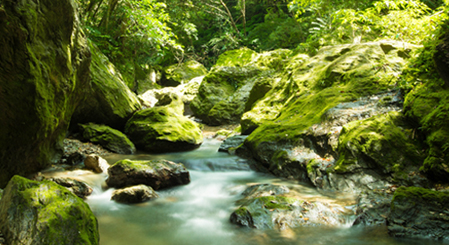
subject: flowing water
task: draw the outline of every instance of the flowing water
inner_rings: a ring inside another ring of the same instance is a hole
[[[426,240],[403,240],[389,237],[385,227],[350,227],[354,219],[355,197],[348,195],[338,195],[334,193],[322,193],[307,184],[284,180],[269,175],[251,171],[243,160],[235,156],[217,152],[220,141],[208,139],[199,149],[189,152],[160,155],[139,154],[126,156],[120,155],[111,155],[106,158],[110,164],[123,158],[138,159],[151,159],[162,158],[182,163],[190,170],[191,184],[158,191],[160,198],[146,203],[135,205],[128,205],[120,204],[110,200],[112,189],[103,191],[101,185],[107,176],[103,174],[93,174],[86,171],[76,171],[64,174],[86,181],[95,187],[94,193],[86,200],[98,219],[100,231],[100,243],[104,245],[143,244],[169,245],[176,244],[315,244],[437,244],[437,242]],[[242,198],[241,193],[250,185],[257,183],[274,183],[286,185],[304,200],[325,202],[339,212],[337,222],[327,226],[321,225],[280,230],[260,230],[240,227],[229,222],[230,214],[237,208],[236,201]]]

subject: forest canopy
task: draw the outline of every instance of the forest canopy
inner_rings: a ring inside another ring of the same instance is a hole
[[[228,50],[245,47],[258,51],[263,51],[284,48],[314,55],[321,46],[349,43],[365,42],[386,39],[398,40],[415,44],[422,44],[436,39],[440,25],[447,17],[447,0],[344,0],[166,0],[79,0],[83,20],[88,37],[123,71],[132,70],[143,70],[155,66],[164,66],[189,60],[196,60],[210,67],[214,64],[218,56]]]

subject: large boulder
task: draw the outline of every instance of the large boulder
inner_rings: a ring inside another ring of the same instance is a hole
[[[160,98],[155,107],[142,110],[134,114],[132,118],[126,123],[125,132],[138,149],[150,152],[170,152],[191,150],[200,146],[202,142],[203,138],[201,131],[198,124],[183,115],[183,104],[179,97],[174,94],[170,94]]]
[[[190,181],[190,175],[187,169],[180,163],[175,163],[170,161],[164,160],[136,161],[126,159],[117,162],[108,169],[108,174],[109,176],[106,182],[109,187],[120,188],[143,184],[151,187],[156,190],[162,188],[172,187],[172,186],[188,184]]]
[[[9,244],[95,244],[99,244],[99,236],[97,220],[87,204],[80,198],[76,196],[65,188],[49,181],[36,182],[15,175],[10,181],[5,189],[3,197],[0,202],[0,228]]]
[[[82,136],[85,141],[89,141],[93,143],[98,144],[111,151],[116,153],[123,154],[134,154],[136,150],[134,144],[130,141],[126,135],[119,131],[104,125],[90,123],[88,124],[79,124],[81,130]]]
[[[85,87],[85,98],[73,115],[71,124],[74,128],[78,123],[86,123],[91,122],[99,124],[104,124],[112,127],[116,129],[122,130],[126,122],[135,112],[141,108],[140,103],[136,96],[128,87],[124,82],[120,73],[104,54],[89,40],[89,46],[92,53],[92,62],[90,67],[91,85]]]
[[[202,64],[196,61],[192,60],[180,64],[176,64],[166,67],[163,72],[162,77],[160,82],[164,86],[177,86],[188,82],[193,78],[206,75],[208,71]]]
[[[16,1],[2,0],[0,6],[0,87],[0,158],[3,162],[0,166],[0,187],[4,187],[9,179],[15,174],[24,175],[38,171],[57,161],[62,153],[62,142],[67,130],[72,114],[83,97],[84,89],[89,86],[89,75],[90,53],[86,38],[81,30],[77,10],[77,6],[74,0],[50,1],[22,0]]]
[[[159,196],[151,187],[144,185],[136,185],[138,186],[133,186],[117,190],[116,190],[112,193],[111,200],[113,200],[120,203],[130,204],[139,203],[151,200],[159,197]]]
[[[390,235],[397,237],[420,238],[424,238],[422,237],[437,239],[437,240],[448,239],[449,235],[449,215],[447,211],[447,205],[449,202],[449,192],[434,191],[418,187],[400,187],[395,191],[391,205],[391,212],[387,221],[388,231]]]
[[[397,85],[399,75],[407,63],[408,53],[418,46],[392,41],[340,45],[322,48],[314,57],[299,55],[292,57],[285,70],[274,75],[277,79],[268,84],[265,89],[260,89],[264,97],[254,103],[251,110],[245,113],[242,118],[242,132],[247,133],[252,132],[245,141],[244,145],[255,160],[275,175],[311,181],[318,187],[355,191],[366,188],[385,186],[391,181],[408,179],[407,174],[403,167],[394,166],[393,162],[385,163],[379,159],[373,161],[383,164],[392,164],[391,166],[374,173],[357,175],[353,180],[348,180],[349,184],[338,182],[347,177],[346,172],[339,178],[328,181],[331,175],[335,177],[332,168],[343,153],[344,147],[339,147],[339,138],[344,126],[350,122],[365,119],[392,111],[400,111],[402,107],[402,97]],[[404,140],[404,149],[413,144],[412,126],[401,123],[393,125],[404,128],[403,133],[399,127],[397,132]],[[372,161],[362,154],[358,159],[369,163],[365,170],[374,170]],[[413,158],[402,158],[401,154],[398,165],[406,164]],[[379,174],[383,177],[380,182],[373,181]],[[339,164],[347,164],[345,154]],[[414,150],[422,150],[415,146]],[[396,175],[391,175],[397,170]]]

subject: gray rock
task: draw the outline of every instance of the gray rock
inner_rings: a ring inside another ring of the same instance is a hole
[[[359,194],[357,201],[356,213],[357,217],[352,225],[380,226],[386,225],[386,220],[390,213],[390,209],[391,201],[393,196],[390,190],[387,190],[387,192],[367,192]]]
[[[154,199],[159,197],[159,196],[151,187],[144,185],[138,185],[136,186],[128,187],[123,189],[115,190],[112,194],[111,200],[122,203],[139,203]]]
[[[109,177],[106,182],[109,187],[120,188],[143,184],[151,187],[156,190],[173,186],[186,184],[190,183],[190,176],[188,170],[180,163],[175,163],[170,161],[164,160],[136,161],[126,159],[117,162],[108,169],[108,173]]]
[[[238,147],[238,146],[242,145],[247,136],[243,135],[237,135],[225,139],[218,149],[219,152],[226,152],[232,154]]]
[[[96,173],[107,173],[109,166],[108,162],[106,160],[99,156],[95,154],[89,154],[84,161],[85,168],[91,170]]]
[[[57,177],[52,177],[50,178],[46,178],[46,179],[51,181],[66,188],[74,194],[79,197],[84,199],[85,198],[91,194],[92,194],[93,190],[90,186],[83,182],[73,179],[69,178]]]
[[[0,202],[0,228],[9,244],[39,245],[50,244],[99,244],[99,237],[98,224],[97,220],[86,203],[80,198],[71,193],[69,190],[50,181],[46,181],[38,182],[29,180],[19,176],[14,176],[10,181],[4,191],[3,199]]]
[[[81,131],[84,140],[89,141],[93,143],[98,144],[111,151],[116,153],[123,154],[134,154],[136,150],[134,144],[130,141],[126,135],[119,131],[104,125],[99,125],[91,123],[87,124],[79,124]]]
[[[387,224],[389,235],[397,237],[420,238],[430,238],[438,240],[447,239],[449,238],[449,213],[447,209],[447,205],[449,202],[449,192],[434,191],[418,187],[400,187],[395,191],[391,205],[391,213],[387,220]]]

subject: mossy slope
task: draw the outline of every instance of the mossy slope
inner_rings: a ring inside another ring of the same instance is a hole
[[[134,154],[136,150],[134,145],[128,138],[128,137],[121,132],[104,125],[99,125],[91,123],[87,124],[80,124],[81,131],[83,136],[84,140],[89,141],[93,143],[98,144],[113,152],[121,154]]]
[[[76,196],[65,188],[49,181],[36,182],[15,175],[8,184],[5,190],[4,195],[0,203],[0,228],[5,236],[9,244],[99,244],[99,236],[97,220],[86,203],[80,198]]]
[[[72,114],[83,96],[84,88],[88,87],[89,77],[90,53],[85,35],[81,32],[76,3],[72,0],[53,1],[47,0],[41,1],[22,0],[18,1],[2,1],[0,8],[0,86],[0,158],[3,162],[0,166],[0,187],[5,186],[8,180],[15,174],[23,175],[39,171],[57,160],[62,152],[62,141],[66,133]]]

